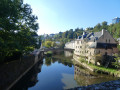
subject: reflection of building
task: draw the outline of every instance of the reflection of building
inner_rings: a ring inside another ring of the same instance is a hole
[[[78,65],[75,65],[74,68],[74,78],[80,86],[84,86],[93,84],[97,83],[93,81],[95,80],[93,80],[94,78],[93,74],[92,76],[90,72],[85,69],[80,68]]]
[[[64,48],[67,49],[74,49],[75,47],[74,48],[75,44],[75,41],[70,41],[72,42],[68,42],[66,43]]]
[[[74,79],[76,80],[77,84],[81,86],[85,86],[95,84],[104,82],[109,81],[114,79],[114,76],[113,78],[109,78],[109,76],[105,77],[107,76],[100,74],[102,75],[98,74],[98,75],[85,69],[85,68],[78,66],[80,65],[75,64],[74,67]]]
[[[117,18],[112,19],[112,23],[115,24],[120,22],[120,18],[119,17],[115,17]]]
[[[66,57],[74,56],[73,55],[73,51],[64,51],[65,58]]]
[[[28,70],[27,74],[26,74],[22,77],[23,78],[19,80],[16,85],[11,88],[13,90],[28,90],[29,86],[30,87],[36,86],[35,85],[38,81],[38,73],[41,72],[42,63],[41,62],[37,62],[39,63],[36,63],[34,67],[29,71]]]
[[[96,54],[97,56],[98,54],[102,56],[101,57],[104,55],[112,56],[113,54],[118,53],[117,44],[117,43],[113,37],[112,37],[108,31],[103,29],[103,30],[99,32],[96,32],[92,33],[94,32],[89,33],[85,32],[83,33],[82,37],[79,37],[81,38],[75,40],[75,46],[74,57],[78,56],[81,57],[79,56],[84,56],[87,58],[85,59],[92,63],[96,63],[95,62],[94,58]]]

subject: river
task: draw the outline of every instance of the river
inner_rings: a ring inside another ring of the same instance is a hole
[[[65,52],[64,54],[62,53],[58,55],[53,55],[49,57],[45,57],[42,62],[38,62],[26,75],[11,88],[11,90],[60,90],[73,88],[81,86],[85,86],[89,85],[96,84],[108,81],[114,80],[118,79],[117,78],[105,75],[99,74],[94,73],[89,71],[81,66],[76,64],[74,60],[72,58],[72,54],[68,53],[70,52]]]

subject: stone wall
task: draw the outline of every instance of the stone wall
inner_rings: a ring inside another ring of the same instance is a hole
[[[18,80],[30,70],[33,66],[35,64],[41,59],[37,57],[39,56],[37,55],[31,55],[27,56],[22,57],[22,59],[20,60],[16,60],[11,62],[5,63],[1,65],[0,66],[0,90],[7,90],[5,89],[9,90]]]

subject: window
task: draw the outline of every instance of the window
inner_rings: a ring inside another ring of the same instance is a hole
[[[95,38],[94,41],[95,43]]]
[[[107,44],[107,40],[106,38],[106,42]]]
[[[107,46],[105,46],[106,51],[107,50]]]

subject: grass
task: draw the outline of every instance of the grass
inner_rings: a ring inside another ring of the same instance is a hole
[[[52,51],[48,51],[47,54],[52,54]]]
[[[88,64],[89,66],[97,70],[98,71],[106,72],[110,74],[120,74],[120,72],[115,69],[111,68],[107,68],[100,66],[96,66],[92,64]]]
[[[81,58],[78,60],[83,63],[85,63],[89,66],[95,70],[95,72],[98,72],[111,74],[113,75],[114,74],[120,74],[120,72],[116,69],[110,68],[106,68],[102,66],[97,66],[92,64],[88,64],[87,61],[86,61]]]

